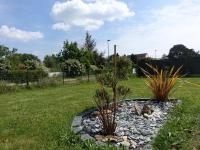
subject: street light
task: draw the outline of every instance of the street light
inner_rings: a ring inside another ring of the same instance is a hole
[[[109,42],[112,40],[107,40],[108,52],[108,59],[109,57]]]
[[[157,49],[155,49],[155,59],[157,59]]]

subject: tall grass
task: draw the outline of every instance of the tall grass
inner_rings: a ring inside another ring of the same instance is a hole
[[[53,77],[51,78],[45,78],[36,83],[35,86],[38,87],[42,88],[52,86],[57,86],[63,84],[62,79],[58,77]]]
[[[10,85],[6,82],[4,81],[0,81],[0,94],[6,93],[13,92],[17,91],[17,86],[15,85]]]

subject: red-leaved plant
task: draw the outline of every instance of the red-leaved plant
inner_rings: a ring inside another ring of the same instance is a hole
[[[95,99],[96,104],[99,112],[100,113],[99,118],[102,124],[103,134],[106,135],[114,135],[116,128],[117,124],[116,123],[116,118],[117,104],[117,100],[121,98],[124,98],[130,91],[130,89],[126,87],[122,86],[117,86],[118,82],[116,70],[116,45],[115,47],[115,51],[113,61],[114,66],[112,71],[110,72],[101,74],[97,76],[97,81],[99,84],[100,88],[96,90]],[[110,96],[105,87],[110,88],[111,88],[112,94],[112,96]]]

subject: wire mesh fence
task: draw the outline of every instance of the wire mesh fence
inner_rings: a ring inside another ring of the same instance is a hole
[[[34,71],[28,70],[30,71],[12,70],[14,71],[0,72],[0,82],[7,85],[12,86],[12,85],[25,86],[29,87],[30,86],[49,86],[65,84],[71,83],[75,83],[83,81],[87,81],[87,80],[91,81],[95,80],[95,75],[89,75],[89,79],[87,75],[84,75],[76,77],[67,77],[65,73],[64,72],[54,73],[56,74],[52,73],[50,75],[47,73],[40,71]]]

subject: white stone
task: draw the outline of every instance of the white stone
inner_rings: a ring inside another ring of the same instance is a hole
[[[124,147],[129,147],[130,145],[131,144],[127,141],[123,141],[122,143],[121,141],[121,145],[126,146]]]
[[[132,148],[136,148],[137,147],[137,143],[134,141],[132,140],[130,141],[131,145]]]

